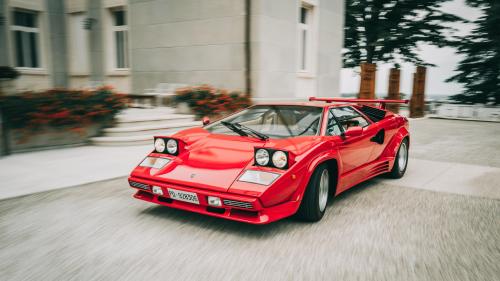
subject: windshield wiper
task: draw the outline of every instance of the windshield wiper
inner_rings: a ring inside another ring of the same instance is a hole
[[[228,128],[233,131],[237,133],[241,136],[248,136],[248,134],[244,132],[241,128],[239,128],[232,123],[225,121],[221,121],[220,123]]]
[[[231,124],[239,128],[239,129],[243,129],[245,130],[256,137],[262,140],[266,140],[269,139],[269,136],[266,135],[255,130],[251,129],[251,128],[236,122],[234,123],[229,123]]]

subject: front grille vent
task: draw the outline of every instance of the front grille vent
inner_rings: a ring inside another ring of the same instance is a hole
[[[251,203],[238,201],[232,200],[223,199],[223,201],[224,205],[229,206],[243,208],[248,209],[252,209],[253,207]]]
[[[130,186],[141,189],[146,190],[150,190],[150,186],[146,184],[141,183],[132,181],[129,181]]]

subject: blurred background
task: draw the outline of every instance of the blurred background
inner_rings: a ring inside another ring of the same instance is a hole
[[[499,255],[500,231],[498,221],[500,193],[497,186],[500,174],[500,1],[496,0],[115,0],[0,0],[0,232],[0,280],[135,280],[179,275],[180,280],[207,279],[288,280],[296,279],[383,280],[495,280],[500,276]],[[287,220],[260,229],[134,202],[125,177],[152,147],[152,136],[171,134],[183,129],[201,125],[202,116],[216,119],[253,104],[268,101],[306,101],[310,96],[409,99],[410,104],[389,108],[410,118],[412,137],[410,167],[404,179],[389,182],[376,179],[358,189],[340,197],[322,222],[313,226]],[[193,258],[199,266],[198,270],[184,270]],[[347,236],[353,243],[342,243]],[[168,251],[157,245],[169,245]]]
[[[0,51],[2,110],[2,153],[84,142],[97,144],[134,143],[126,139],[110,139],[105,137],[129,137],[140,133],[131,131],[127,134],[114,135],[104,129],[113,127],[116,113],[131,119],[162,114],[199,112],[196,102],[210,106],[203,114],[217,116],[257,102],[276,100],[305,100],[311,96],[381,97],[412,99],[412,106],[402,109],[402,114],[418,118],[428,114],[439,117],[499,121],[499,66],[498,2],[485,0],[367,1],[318,0],[296,1],[197,1],[55,0],[0,0]],[[34,130],[43,131],[68,131],[73,133],[50,143],[51,134],[30,140],[22,137],[18,131]],[[165,129],[188,128],[193,120],[179,118],[175,125],[186,125]],[[148,140],[152,133],[142,130],[143,139],[136,138],[138,143]],[[157,111],[129,110],[125,108],[157,109]],[[120,99],[121,105],[109,103],[110,99]],[[98,95],[94,100],[84,95]],[[225,104],[239,104],[226,109]]]

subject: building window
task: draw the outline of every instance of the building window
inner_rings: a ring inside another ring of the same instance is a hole
[[[129,69],[128,44],[128,33],[127,18],[126,11],[122,9],[111,10],[112,16],[112,29],[114,40],[115,62],[114,66],[118,69]]]
[[[299,40],[298,44],[299,56],[299,71],[304,72],[310,71],[311,65],[311,61],[312,53],[311,55],[312,47],[312,32],[311,27],[313,22],[312,19],[312,11],[313,7],[308,5],[304,4],[300,6],[298,36]]]
[[[37,14],[38,13],[24,10],[15,10],[13,13],[13,23],[12,27],[15,56],[15,63],[17,67],[40,68],[39,55],[39,45],[38,41],[39,36],[38,19]]]

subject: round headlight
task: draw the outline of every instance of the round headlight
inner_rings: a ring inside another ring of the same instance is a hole
[[[159,138],[157,138],[154,143],[154,147],[156,152],[163,153],[165,150],[165,141],[163,139]]]
[[[288,161],[286,153],[282,151],[277,151],[273,153],[272,160],[274,166],[278,168],[284,168],[287,164]]]
[[[167,142],[166,146],[167,148],[167,152],[170,154],[176,154],[178,149],[178,145],[176,140],[172,139],[169,139]]]
[[[269,154],[267,150],[265,149],[258,149],[255,154],[255,160],[258,165],[263,166],[267,165],[269,162]]]

